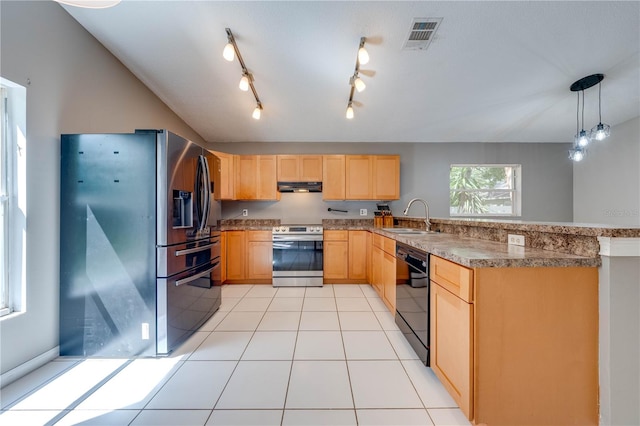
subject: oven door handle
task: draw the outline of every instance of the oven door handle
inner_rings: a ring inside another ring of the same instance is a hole
[[[323,241],[323,237],[320,235],[286,235],[288,236],[282,235],[274,235],[271,240],[275,242],[278,241]]]
[[[175,283],[176,288],[178,286],[184,285],[210,274],[215,268],[219,266],[219,262],[215,264],[210,268],[205,271],[199,273],[195,275],[179,280],[178,279]]]
[[[175,254],[176,257],[180,256],[194,253],[206,250],[218,244],[218,242],[213,243],[202,246],[199,246],[194,248],[179,250],[176,251]]]

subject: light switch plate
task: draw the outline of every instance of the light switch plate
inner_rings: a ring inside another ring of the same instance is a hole
[[[513,234],[508,234],[508,244],[513,245],[524,246],[525,244],[525,238],[523,235]]]

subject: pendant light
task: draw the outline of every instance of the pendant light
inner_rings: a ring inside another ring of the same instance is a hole
[[[223,55],[224,59],[230,62],[232,62],[235,58],[235,53],[233,45],[230,41],[225,46],[223,50]]]
[[[261,116],[261,113],[262,107],[260,103],[258,103],[254,110],[252,114],[252,118],[259,120]]]
[[[576,132],[574,139],[575,144],[581,148],[585,148],[589,144],[590,140],[584,128],[584,92],[582,89],[582,126],[581,130]],[[580,92],[577,92],[578,96],[578,111],[580,110],[579,106],[580,102]]]
[[[592,74],[576,81],[570,86],[570,90],[578,93],[578,100],[576,118],[576,133],[574,137],[574,147],[569,152],[569,158],[573,161],[577,162],[581,161],[585,158],[587,153],[586,147],[592,140],[601,141],[610,135],[610,126],[601,122],[601,82],[604,78],[604,74]],[[584,90],[589,89],[597,84],[599,85],[599,123],[588,132],[584,131]],[[582,91],[582,126],[580,127],[579,119],[580,111],[580,94]]]
[[[591,138],[597,141],[601,141],[607,138],[610,134],[610,126],[602,123],[601,112],[601,82],[599,82],[598,85],[599,92],[598,96],[599,114],[599,122],[596,126],[591,129]]]
[[[249,79],[248,74],[243,74],[239,83],[239,86],[240,90],[244,91],[248,91],[249,89]]]

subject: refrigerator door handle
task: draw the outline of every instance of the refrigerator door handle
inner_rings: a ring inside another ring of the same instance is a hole
[[[174,251],[176,252],[174,253],[176,257],[180,256],[194,253],[206,250],[207,249],[211,248],[218,244],[218,242],[213,243],[188,249]]]
[[[196,175],[196,186],[195,190],[197,199],[197,211],[199,223],[199,231],[202,231],[206,227],[209,214],[209,205],[210,189],[209,172],[206,158],[202,154],[198,158],[198,165]]]
[[[220,265],[220,263],[216,262],[212,267],[202,272],[192,276],[182,279],[176,281],[175,284],[176,287],[186,284],[187,284],[205,276],[209,275],[212,271]]]

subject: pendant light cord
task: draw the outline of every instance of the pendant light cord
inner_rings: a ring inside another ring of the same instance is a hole
[[[581,129],[584,130],[584,88],[582,91],[582,124]]]
[[[580,97],[580,93],[581,92],[577,91],[577,100],[576,119],[576,137],[579,133],[579,113],[580,107],[579,109],[580,103],[579,105]]]
[[[599,123],[603,122],[602,121],[601,116],[601,83],[598,83],[599,89]]]

